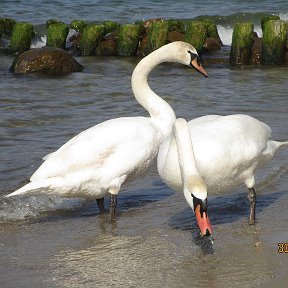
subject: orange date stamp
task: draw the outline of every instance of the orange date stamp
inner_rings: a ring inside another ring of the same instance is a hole
[[[278,243],[278,253],[288,253],[288,242],[286,243]]]

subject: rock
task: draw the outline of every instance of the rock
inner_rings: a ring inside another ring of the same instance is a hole
[[[67,74],[73,72],[80,72],[83,70],[83,66],[78,63],[69,53],[58,48],[53,48],[47,47],[45,48],[38,48],[32,49],[21,54],[16,57],[11,67],[11,72],[18,74],[35,73],[37,72],[45,74],[54,75],[62,75]]]
[[[209,37],[207,38],[206,38],[203,47],[204,45],[205,50],[209,51],[207,52],[212,52],[217,51],[221,49],[221,45],[218,40],[214,38]]]
[[[48,28],[47,42],[46,46],[51,47],[65,49],[66,41],[67,36],[69,32],[69,26],[65,24],[61,23],[58,23],[54,24],[50,24]]]
[[[236,23],[233,30],[232,40],[232,44],[231,48],[230,57],[229,63],[234,66],[241,65],[247,65],[250,63],[251,53],[251,49],[254,41],[253,34],[254,25],[251,23]]]
[[[105,25],[91,24],[85,27],[81,36],[80,43],[80,52],[82,56],[89,56],[96,55],[96,49],[98,44],[102,39],[104,37],[105,31]]]
[[[286,46],[287,34],[287,26],[285,22],[280,20],[269,20],[264,23],[263,28],[263,35],[262,52],[262,56],[261,63],[264,65],[282,65],[284,61],[284,55]]]
[[[29,23],[19,22],[14,25],[10,41],[10,45],[9,49],[10,49],[12,53],[19,52],[21,53],[27,50],[29,50],[34,32],[33,25]]]
[[[126,25],[121,25],[119,32],[117,44],[117,55],[122,56],[135,56],[136,54],[139,41],[140,33],[140,27],[139,25],[129,24],[124,24]]]
[[[184,41],[185,34],[184,36],[184,34],[177,31],[172,31],[168,33],[168,41],[171,42],[180,41]]]
[[[207,31],[205,23],[198,21],[189,21],[187,24],[186,32],[185,37],[185,42],[187,42],[194,46],[197,51],[197,52],[201,54],[204,44],[205,40],[207,37]]]

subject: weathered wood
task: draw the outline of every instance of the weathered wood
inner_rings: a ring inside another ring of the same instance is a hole
[[[96,55],[101,56],[112,56],[117,54],[116,45],[116,41],[112,39],[108,39],[106,40],[100,41],[98,45],[97,46],[96,51]]]
[[[220,46],[221,44],[222,46],[222,42],[219,35],[216,23],[212,21],[209,19],[203,19],[202,22],[205,23],[207,32],[207,38],[213,38],[217,40]]]
[[[50,24],[48,28],[47,42],[47,46],[49,47],[65,49],[66,39],[69,32],[69,25],[68,25],[61,23],[58,23],[54,24]]]
[[[284,61],[284,57],[287,37],[287,26],[285,22],[280,20],[269,20],[264,23],[263,28],[263,38],[262,49],[261,64],[266,65],[282,65]]]
[[[104,25],[90,24],[85,27],[81,36],[80,43],[80,52],[82,56],[87,56],[96,55],[96,49],[99,42],[102,39],[105,32],[105,28]]]
[[[251,23],[236,23],[233,30],[232,41],[229,63],[234,66],[239,65],[248,65],[250,61],[251,53],[251,49],[254,41],[253,34],[254,25]]]
[[[207,31],[206,26],[203,22],[197,21],[189,21],[187,24],[185,38],[184,38],[186,42],[187,42],[194,46],[198,53],[201,53],[202,50],[204,45],[205,40],[207,37]]]
[[[9,50],[10,49],[12,53],[17,52],[23,52],[29,49],[31,45],[31,41],[34,34],[34,32],[33,25],[29,23],[19,22],[14,25],[12,32],[10,44]]]
[[[11,36],[13,28],[16,23],[16,21],[14,19],[10,18],[0,18],[0,39],[3,36]]]
[[[124,24],[126,25],[121,25],[120,27],[116,49],[117,49],[117,55],[122,56],[135,56],[136,54],[139,41],[140,33],[140,27],[139,25],[129,24]]]
[[[267,21],[274,20],[280,20],[280,17],[275,15],[268,15],[261,18],[261,28],[263,32],[263,30],[264,25]]]

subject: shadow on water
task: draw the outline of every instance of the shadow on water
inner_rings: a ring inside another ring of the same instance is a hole
[[[217,196],[209,199],[209,217],[213,225],[217,225],[221,224],[230,223],[237,221],[246,216],[248,220],[249,212],[249,204],[245,193],[241,193],[231,196]],[[196,224],[196,220],[193,211],[188,207],[179,212],[172,216],[169,221],[169,225],[176,229],[185,230],[193,230]],[[263,195],[257,195],[257,204],[256,213],[258,214],[265,209],[282,197],[287,194],[286,190],[272,193]]]

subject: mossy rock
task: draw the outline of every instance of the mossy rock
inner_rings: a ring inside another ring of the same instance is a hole
[[[17,52],[23,52],[30,49],[32,39],[34,35],[34,30],[33,25],[29,23],[19,22],[14,25],[11,37],[9,49],[10,49],[12,53]]]
[[[14,19],[10,18],[0,18],[0,38],[4,36],[10,37],[12,33],[14,25],[16,24],[16,21]]]
[[[81,55],[85,56],[89,56],[96,55],[96,49],[98,44],[102,39],[105,33],[105,25],[91,24],[85,27],[81,36],[80,43],[80,51]]]
[[[181,33],[185,33],[185,25],[182,21],[173,19],[170,19],[167,21],[168,25],[168,30],[169,32],[176,31]]]
[[[140,56],[145,56],[165,45],[168,43],[168,22],[166,21],[160,20],[162,21],[158,21],[152,22],[151,26],[148,29],[148,33],[145,46],[143,49],[143,55]]]
[[[265,65],[282,65],[284,60],[284,55],[286,46],[287,36],[287,25],[284,21],[278,20],[269,20],[264,23],[263,28],[263,37],[262,48],[261,63]]]
[[[18,55],[15,59],[11,67],[11,72],[14,72],[16,74],[39,73],[53,75],[64,75],[73,72],[80,72],[83,70],[83,66],[76,61],[68,52],[58,48],[44,47],[46,48],[35,48]]]
[[[185,41],[189,43],[194,46],[198,53],[200,54],[203,48],[205,40],[207,37],[207,31],[205,23],[198,21],[189,21],[187,24],[185,37]]]
[[[267,21],[274,20],[280,20],[280,16],[272,15],[268,15],[261,18],[261,26],[263,32],[264,29],[264,25]]]
[[[82,33],[84,29],[87,25],[87,23],[85,21],[81,20],[73,20],[70,25],[70,28],[76,30],[74,31],[80,32]]]
[[[50,25],[53,24],[61,24],[59,23],[64,24],[66,24],[64,22],[58,19],[50,19],[46,21],[46,26],[48,29]]]
[[[117,55],[122,56],[135,56],[136,54],[139,41],[140,33],[140,26],[132,24],[126,24],[120,26],[117,44]]]
[[[232,39],[232,43],[229,62],[230,62],[230,64],[235,66],[240,65],[248,65],[250,62],[251,55],[252,51],[252,47],[254,40],[254,33],[253,35],[254,25],[251,23],[236,23],[233,30]]]
[[[69,32],[69,26],[65,24],[61,23],[58,23],[54,24],[50,24],[48,28],[47,42],[47,46],[50,47],[65,49],[66,39]]]

